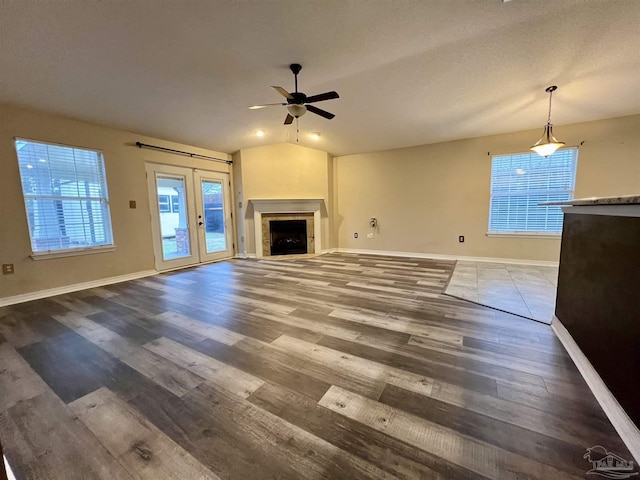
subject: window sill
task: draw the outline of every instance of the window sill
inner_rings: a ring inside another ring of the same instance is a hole
[[[553,234],[555,233],[546,233],[524,232],[487,232],[485,236],[492,238],[525,238],[548,239],[560,239],[562,235],[561,233]]]
[[[106,246],[64,250],[45,252],[32,253],[30,257],[34,260],[40,260],[78,256],[111,252],[115,251],[116,247],[115,245],[110,245]]]

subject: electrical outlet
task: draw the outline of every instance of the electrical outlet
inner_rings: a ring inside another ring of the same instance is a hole
[[[6,275],[10,274],[14,274],[15,272],[14,268],[14,264],[3,264],[2,267],[2,273]]]
[[[459,241],[460,243],[464,243],[465,239],[465,237],[461,235],[460,237],[459,235]]]
[[[354,238],[356,238],[357,239],[359,235],[357,234],[359,233],[354,233]]]
[[[134,200],[130,200],[129,203],[129,208],[132,209],[136,209],[137,207],[136,201]]]
[[[372,239],[374,238],[374,234],[372,233],[368,233],[367,235],[367,239]]]

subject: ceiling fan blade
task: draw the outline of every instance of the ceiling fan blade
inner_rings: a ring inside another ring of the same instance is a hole
[[[274,86],[270,87],[272,88],[282,95],[284,97],[288,99],[293,99],[293,96],[287,91],[283,88],[278,86]]]
[[[249,109],[254,109],[252,110],[273,106],[283,106],[288,104],[286,103],[270,103],[272,104],[254,105],[249,107]]]
[[[327,100],[339,98],[339,97],[338,93],[334,91],[329,91],[331,92],[327,92],[320,94],[311,96],[306,99],[305,103],[312,103]]]
[[[284,122],[285,125],[289,125],[293,122],[294,118],[292,115],[288,114]]]
[[[335,115],[331,113],[324,110],[318,108],[312,105],[306,105],[307,110],[318,115],[328,119],[331,119],[335,117]]]

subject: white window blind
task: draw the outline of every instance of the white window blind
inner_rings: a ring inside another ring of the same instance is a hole
[[[19,139],[15,141],[33,253],[58,252],[68,250],[78,250],[113,245],[113,240],[104,163],[102,152],[23,140]]]
[[[538,206],[539,203],[572,200],[574,191],[577,160],[577,148],[561,149],[546,158],[534,153],[494,156],[492,161],[490,210],[489,215],[489,233],[558,234],[562,231],[563,214],[560,206]]]

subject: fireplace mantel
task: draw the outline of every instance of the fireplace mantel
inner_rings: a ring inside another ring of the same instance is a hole
[[[315,253],[321,253],[321,209],[324,199],[250,199],[249,202],[253,205],[254,213],[255,246],[257,257],[263,257],[262,236],[262,215],[276,213],[306,213],[311,212],[314,216],[314,237]]]

